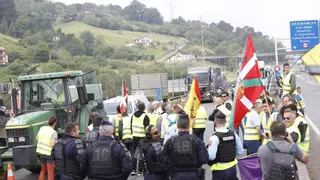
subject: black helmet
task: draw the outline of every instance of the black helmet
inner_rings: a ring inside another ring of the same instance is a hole
[[[137,105],[138,110],[140,111],[144,111],[145,109],[145,103],[141,101],[139,101]]]

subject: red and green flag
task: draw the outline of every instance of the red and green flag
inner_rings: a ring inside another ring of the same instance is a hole
[[[120,103],[120,112],[123,113],[127,111],[128,102],[128,98],[127,89],[125,84],[122,80],[122,91],[121,98],[122,96]]]
[[[259,69],[257,57],[255,53],[254,46],[252,40],[251,34],[248,34],[248,38],[247,40],[241,67],[238,77],[235,97],[229,124],[229,130],[233,130],[237,128],[246,114],[252,107],[264,89],[263,83],[261,79],[261,74]]]

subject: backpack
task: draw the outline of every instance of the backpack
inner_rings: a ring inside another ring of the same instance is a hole
[[[295,145],[290,149],[289,153],[285,152],[282,152],[278,149],[276,147],[273,142],[269,141],[266,145],[271,150],[273,154],[272,159],[273,159],[269,173],[269,180],[296,180],[298,179],[297,174],[297,168],[295,163],[295,159],[294,155],[297,151],[297,146]]]

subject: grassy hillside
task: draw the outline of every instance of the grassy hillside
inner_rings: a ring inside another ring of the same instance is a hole
[[[149,54],[155,54],[156,59],[160,58],[173,48],[171,46],[167,46],[168,42],[172,42],[181,43],[186,42],[186,39],[182,38],[151,33],[136,32],[128,31],[117,31],[99,28],[82,23],[77,21],[72,22],[59,24],[54,26],[55,29],[61,28],[62,31],[66,33],[72,33],[79,37],[81,33],[85,31],[89,31],[93,33],[97,37],[102,37],[107,44],[113,46],[123,46],[127,43],[131,43],[134,38],[145,37],[149,37],[153,39],[153,41],[159,41],[161,45],[154,47],[144,47],[140,49],[136,47],[130,47],[135,49],[139,52]]]
[[[170,41],[176,42],[180,43],[186,41],[185,39],[176,37],[162,35],[158,34],[148,33],[137,32],[127,31],[122,31],[121,34],[117,31],[99,28],[82,23],[81,22],[73,21],[74,22],[58,24],[53,27],[56,29],[61,28],[63,32],[68,33],[72,33],[78,36],[83,32],[86,31],[90,31],[96,35],[94,36],[99,36],[103,37],[106,42],[110,45],[116,46],[117,45],[123,45],[127,42],[131,42],[135,37],[145,37],[145,36],[149,37],[153,39],[153,41],[158,41],[162,44],[166,44]]]
[[[20,50],[23,52],[27,50],[25,49],[27,48],[23,47],[23,43],[19,41],[19,40],[12,37],[6,35],[0,34],[0,46],[2,46],[8,50],[6,51],[10,51],[11,49]]]

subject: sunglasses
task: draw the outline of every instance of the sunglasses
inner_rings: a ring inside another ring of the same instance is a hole
[[[158,135],[160,133],[157,131],[152,134],[154,135]]]
[[[290,117],[285,117],[282,119],[286,120],[290,120]]]
[[[228,97],[226,96],[220,96],[223,97]]]

